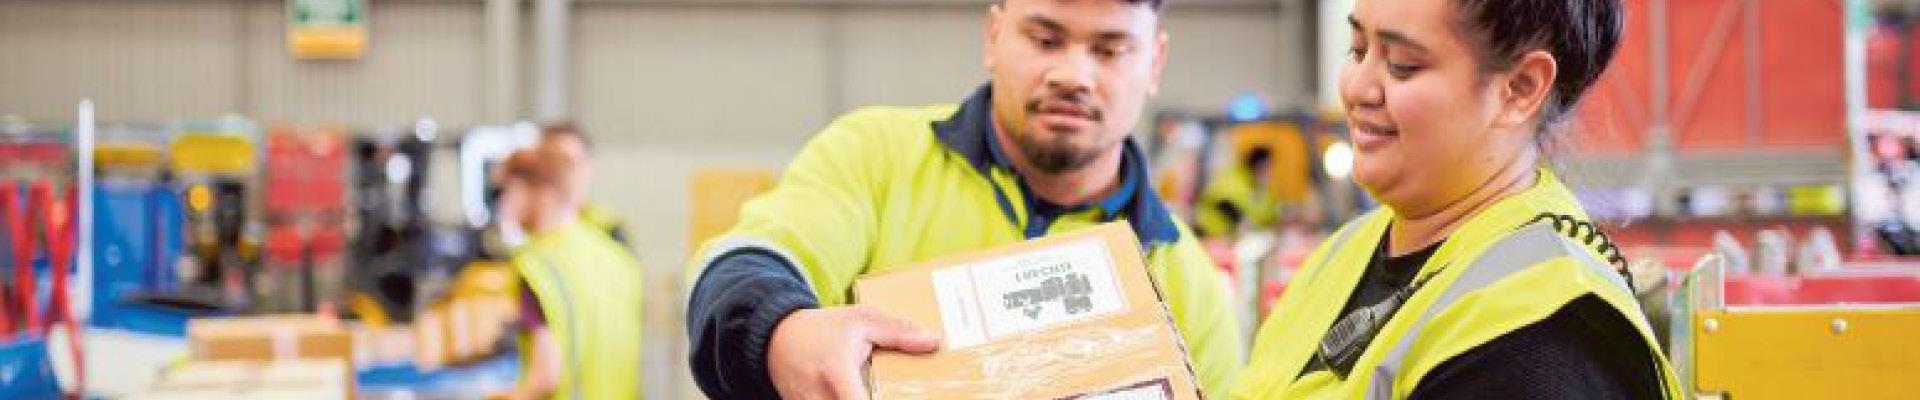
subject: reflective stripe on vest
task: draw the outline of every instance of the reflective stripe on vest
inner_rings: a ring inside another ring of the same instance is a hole
[[[1328,249],[1343,249],[1346,243],[1354,233],[1354,231],[1362,230],[1378,213],[1365,213],[1348,227],[1338,230],[1334,238],[1330,241],[1331,245]],[[1313,270],[1311,274],[1295,281],[1299,282],[1314,282],[1314,278],[1324,271],[1331,259],[1335,258],[1337,251],[1333,251],[1323,255]]]
[[[564,340],[564,365],[562,374],[567,376],[557,377],[570,383],[569,398],[579,399],[583,392],[581,383],[584,377],[577,373],[585,369],[577,346],[579,341],[574,338],[552,338],[552,340]],[[573,304],[567,295],[553,296],[560,301],[563,315],[557,316],[545,316],[548,324],[568,324],[565,331],[569,336],[580,335],[580,331],[571,325],[574,321]],[[561,276],[553,261],[544,254],[534,256],[546,272],[547,280],[556,286],[554,293],[569,293],[565,281]]]
[[[1466,294],[1485,287],[1531,266],[1563,256],[1573,257],[1581,264],[1618,287],[1631,293],[1623,279],[1604,263],[1594,258],[1586,250],[1563,238],[1548,224],[1535,224],[1523,228],[1492,245],[1450,284],[1440,297],[1433,301],[1375,368],[1368,390],[1368,399],[1377,400],[1392,399],[1394,381],[1404,370],[1404,364],[1411,347],[1425,325],[1440,313],[1446,310]]]

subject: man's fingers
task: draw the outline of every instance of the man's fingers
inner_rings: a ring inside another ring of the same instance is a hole
[[[858,315],[866,322],[868,340],[876,347],[911,353],[928,353],[938,350],[940,343],[940,338],[928,331],[920,328],[909,321],[897,318],[863,307]]]
[[[825,377],[827,381],[828,389],[832,391],[833,398],[837,400],[870,400],[862,370],[859,366],[843,366],[839,370],[826,371]]]

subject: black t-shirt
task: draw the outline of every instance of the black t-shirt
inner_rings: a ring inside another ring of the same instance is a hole
[[[1656,365],[1631,324],[1599,298],[1589,295],[1571,302],[1546,319],[1514,331],[1451,358],[1426,375],[1411,394],[1410,399],[1521,399],[1542,398],[1565,399],[1650,399],[1662,397]],[[1345,315],[1360,307],[1375,304],[1412,283],[1421,267],[1441,245],[1437,244],[1395,258],[1386,253],[1388,235],[1383,235],[1371,261],[1340,315]],[[1317,357],[1311,358],[1301,375],[1328,369]]]

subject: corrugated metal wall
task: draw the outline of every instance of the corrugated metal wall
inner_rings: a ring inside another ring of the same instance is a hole
[[[1597,153],[1638,153],[1646,148],[1647,135],[1662,110],[1672,126],[1672,143],[1678,152],[1744,150],[1786,147],[1843,154],[1847,140],[1845,118],[1843,52],[1845,15],[1840,1],[1824,0],[1626,0],[1629,12],[1625,41],[1615,64],[1587,102],[1584,139],[1586,150]],[[1660,67],[1665,66],[1666,86],[1654,87]],[[1658,27],[1655,7],[1665,7],[1666,23]],[[1654,91],[1664,91],[1666,107],[1658,107]],[[1664,50],[1664,65],[1654,52]]]

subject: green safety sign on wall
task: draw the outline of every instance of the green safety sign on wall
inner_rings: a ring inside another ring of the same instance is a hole
[[[358,59],[364,51],[367,42],[366,15],[367,11],[366,0],[288,0],[286,9],[288,34],[287,41],[290,54],[297,59]]]

